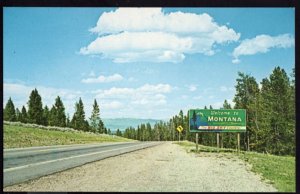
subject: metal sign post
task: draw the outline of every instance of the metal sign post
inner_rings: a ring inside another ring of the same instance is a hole
[[[180,135],[183,130],[183,127],[181,126],[179,126],[175,129],[177,129],[178,133],[179,140],[177,141],[180,141]]]

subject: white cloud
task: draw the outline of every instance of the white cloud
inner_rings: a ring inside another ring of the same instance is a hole
[[[118,63],[123,63],[139,61],[166,62],[171,62],[175,63],[180,62],[185,59],[186,54],[200,53],[207,55],[214,55],[213,47],[217,44],[221,44],[238,40],[241,35],[225,25],[218,25],[211,16],[205,13],[199,14],[178,12],[164,13],[161,8],[119,8],[114,11],[109,12],[105,12],[100,16],[96,26],[90,29],[91,32],[98,33],[99,37],[87,46],[80,49],[80,53],[84,55],[100,55],[104,58],[109,58]]]
[[[232,62],[233,64],[237,64],[240,63],[240,60],[237,58],[233,59]]]
[[[74,105],[76,101],[78,101],[79,97],[83,95],[82,93],[83,92],[66,89],[56,88],[41,86],[31,86],[23,84],[8,83],[4,83],[4,102],[5,104],[9,97],[12,97],[15,107],[21,108],[23,105],[27,108],[27,103],[32,90],[37,89],[42,98],[42,100],[43,106],[47,105],[49,109],[54,104],[56,96],[60,96],[64,104],[67,113],[68,112],[73,112],[74,110]]]
[[[105,103],[100,102],[100,106],[101,108],[110,109],[119,109],[124,107],[124,106],[121,102],[117,101],[113,101],[109,102],[103,102]]]
[[[118,88],[114,87],[106,90],[84,91],[79,91],[67,89],[31,85],[11,83],[4,83],[4,91],[3,95],[4,99],[3,103],[4,107],[9,97],[11,97],[14,103],[15,107],[20,109],[24,105],[27,109],[27,104],[31,91],[36,87],[42,98],[43,106],[47,105],[50,109],[54,103],[55,99],[59,94],[65,107],[66,112],[71,119],[75,110],[74,107],[80,96],[83,102],[87,120],[90,117],[94,99],[96,99],[100,107],[101,117],[105,118],[112,117],[138,117],[157,118],[165,116],[166,112],[158,112],[158,109],[166,108],[167,102],[167,94],[171,92],[174,89],[168,84],[158,84],[154,85],[146,84],[136,88]],[[151,114],[146,111],[152,111]],[[168,112],[167,114],[172,115]]]
[[[121,99],[124,101],[128,101],[129,104],[138,105],[145,105],[154,106],[164,104],[166,104],[166,97],[164,94],[171,92],[172,88],[170,85],[166,84],[160,84],[154,85],[146,84],[142,86],[137,88],[118,88],[114,87],[107,90],[101,90],[93,91],[93,93],[95,93],[97,98],[105,100],[110,99],[110,100],[114,99]]]
[[[197,90],[197,89],[196,85],[190,85],[189,87],[189,91],[193,91],[192,92]]]
[[[239,46],[234,49],[233,54],[232,54],[234,58],[232,61],[234,63],[238,63],[241,61],[237,58],[242,55],[253,55],[257,53],[264,53],[269,52],[271,48],[288,48],[294,46],[294,38],[289,34],[284,34],[276,36],[272,36],[266,35],[262,34],[264,35],[259,35],[252,39],[247,39],[243,40]]]
[[[171,90],[172,89],[170,85],[168,84],[160,84],[154,85],[146,84],[136,90],[138,90],[138,92],[156,93],[169,93]]]
[[[131,102],[132,104],[141,105],[154,105],[154,106],[166,104],[166,96],[161,94],[156,94],[150,98],[148,98],[150,97],[146,95],[144,96],[142,95],[136,98]]]
[[[123,80],[123,77],[119,74],[115,74],[110,76],[104,77],[106,76],[100,75],[99,77],[95,78],[90,78],[82,79],[82,81],[80,82],[85,83],[105,83],[119,81]]]

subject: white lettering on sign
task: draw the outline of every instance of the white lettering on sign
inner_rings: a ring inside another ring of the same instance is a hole
[[[220,117],[208,116],[208,121],[210,122],[212,121],[221,122],[225,121],[226,122],[232,121],[236,122],[240,122],[242,121],[240,117]]]

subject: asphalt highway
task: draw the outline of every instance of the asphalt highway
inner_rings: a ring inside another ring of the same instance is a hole
[[[118,155],[153,146],[161,144],[161,142],[140,142],[110,143],[88,144],[67,145],[53,146],[47,146],[26,148],[4,149],[3,169],[4,175],[4,187],[7,186],[12,185],[33,179],[50,174],[85,164],[91,162]]]

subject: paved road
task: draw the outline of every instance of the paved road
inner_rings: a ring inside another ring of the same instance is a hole
[[[55,146],[48,146],[27,148],[9,149],[4,149],[4,161],[3,166],[4,170],[4,186],[12,185],[53,173],[78,166],[91,162],[113,156],[137,150],[161,144],[161,142],[128,142],[124,143],[112,143],[90,144]]]

